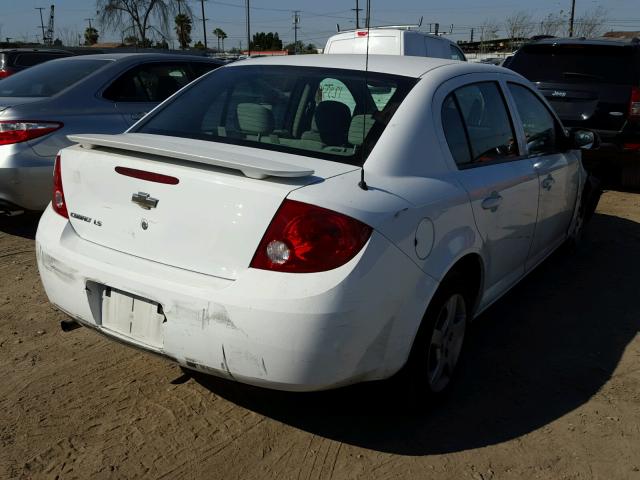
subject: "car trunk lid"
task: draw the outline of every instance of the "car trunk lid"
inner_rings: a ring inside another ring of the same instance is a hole
[[[283,200],[293,190],[357,168],[350,165],[264,150],[147,134],[73,136],[72,140],[81,144],[61,151],[62,178],[71,224],[79,236],[92,242],[126,253],[176,267],[234,280],[242,270],[247,268],[265,231]]]
[[[0,97],[0,112],[12,107],[16,107],[17,106],[44,100],[48,100],[48,97]]]

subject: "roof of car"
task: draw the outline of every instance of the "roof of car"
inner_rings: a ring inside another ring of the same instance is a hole
[[[54,53],[58,54],[62,53],[72,55],[73,53],[69,51],[62,49],[38,48],[0,48],[0,53]]]
[[[315,55],[299,55],[250,58],[227,65],[223,68],[234,68],[255,65],[279,65],[329,68],[366,71],[381,73],[391,73],[403,76],[418,78],[430,71],[443,66],[454,65],[459,67],[463,70],[499,71],[505,73],[505,69],[490,65],[470,64],[466,62],[428,57],[393,55],[369,55],[367,64],[367,56],[359,54],[317,54]]]
[[[56,61],[80,61],[88,59],[105,60],[110,60],[115,61],[131,59],[144,60],[160,60],[164,59],[169,60],[202,60],[223,63],[209,57],[196,55],[180,54],[156,53],[104,53],[102,54],[94,54],[73,56],[55,60]]]
[[[532,44],[539,45],[543,44],[550,45],[587,45],[610,46],[624,46],[635,45],[640,46],[640,41],[636,38],[631,39],[615,38],[585,38],[583,37],[579,38],[574,37],[570,38],[550,38],[539,40]]]

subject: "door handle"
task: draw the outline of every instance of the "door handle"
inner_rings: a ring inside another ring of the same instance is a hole
[[[139,112],[131,114],[131,119],[135,121],[137,121],[141,119],[145,116],[147,112]]]
[[[483,200],[481,205],[483,209],[493,212],[497,210],[503,199],[504,198],[494,191],[491,195]]]
[[[555,180],[550,173],[542,182],[542,188],[548,191],[550,191],[550,190],[555,182]]]

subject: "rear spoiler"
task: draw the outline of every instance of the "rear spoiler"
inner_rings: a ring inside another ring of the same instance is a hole
[[[125,133],[116,135],[98,134],[89,134],[67,135],[68,139],[86,148],[105,147],[120,150],[144,153],[231,169],[240,171],[247,177],[257,179],[263,179],[271,176],[276,177],[304,177],[313,175],[314,171],[303,167],[240,153],[232,153],[226,154],[212,147],[211,142],[147,134],[133,133]]]

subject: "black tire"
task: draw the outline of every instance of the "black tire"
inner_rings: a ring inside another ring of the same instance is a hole
[[[601,181],[593,175],[588,175],[581,197],[581,201],[577,215],[576,223],[573,230],[569,235],[565,243],[565,247],[571,252],[577,248],[583,239],[584,233],[586,226],[594,214],[600,199],[602,192]]]
[[[444,397],[448,392],[454,380],[469,336],[474,296],[460,275],[451,274],[443,281],[430,303],[424,316],[413,345],[408,362],[405,368],[403,381],[407,383],[414,400],[433,400]],[[444,324],[450,322],[447,329]],[[454,306],[456,311],[452,313]]]

